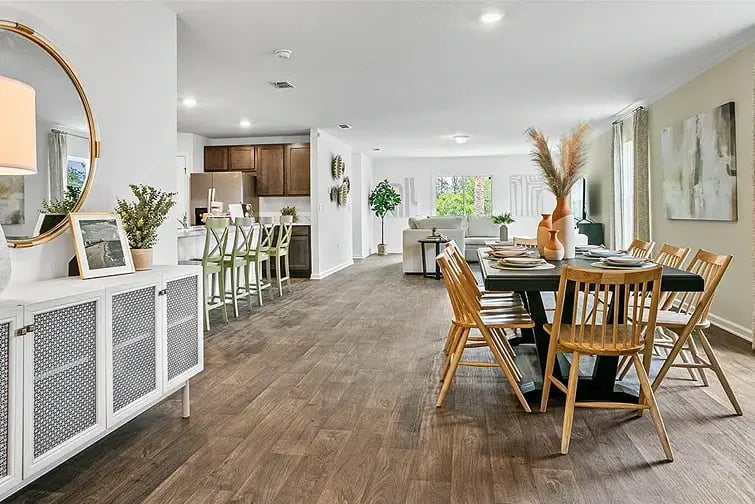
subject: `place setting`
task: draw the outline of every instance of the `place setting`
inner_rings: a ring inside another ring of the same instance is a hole
[[[621,255],[617,256],[602,257],[599,261],[590,264],[591,266],[602,269],[617,269],[621,270],[632,269],[642,269],[654,267],[656,264],[648,259],[640,257],[636,257],[628,255]]]
[[[487,259],[500,259],[518,257],[527,257],[529,253],[528,248],[521,246],[492,244],[487,251],[486,256]]]
[[[541,270],[554,269],[556,266],[541,258],[529,257],[506,257],[491,263],[492,268],[504,270]]]

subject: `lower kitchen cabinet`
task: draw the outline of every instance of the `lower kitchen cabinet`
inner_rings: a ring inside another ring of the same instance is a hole
[[[310,278],[312,269],[311,262],[311,227],[308,225],[294,225],[292,228],[292,235],[289,247],[289,270],[292,278]],[[273,273],[277,266],[274,259],[271,263]]]
[[[188,392],[188,380],[203,369],[203,351],[201,313],[201,268],[190,266],[157,266],[152,270],[131,275],[82,281],[77,278],[58,279],[11,287],[0,297],[0,500],[28,484],[182,387]]]

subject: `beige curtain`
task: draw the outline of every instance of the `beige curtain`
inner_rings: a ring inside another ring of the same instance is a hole
[[[622,222],[621,207],[617,197],[621,192],[622,157],[623,141],[623,124],[620,120],[613,124],[613,142],[612,159],[611,182],[612,192],[611,190],[609,220],[608,224],[609,230],[608,237],[609,241],[608,243],[609,247],[621,246],[621,230],[620,223]]]
[[[648,137],[648,113],[645,108],[641,107],[634,111],[633,116],[633,165],[634,210],[633,215],[634,237],[650,242],[651,229],[650,216],[650,205]]]
[[[64,198],[67,180],[67,163],[68,165],[67,137],[65,133],[57,130],[51,130],[48,141],[49,151],[49,189],[51,201],[62,201]]]

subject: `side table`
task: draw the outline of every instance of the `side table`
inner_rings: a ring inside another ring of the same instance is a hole
[[[447,239],[420,239],[418,241],[421,247],[422,269],[423,277],[430,278],[440,279],[441,275],[439,267],[437,263],[435,265],[435,272],[428,273],[427,268],[427,261],[425,255],[425,245],[430,244],[435,244],[435,254],[436,256],[440,254],[442,244],[446,244],[451,241]]]

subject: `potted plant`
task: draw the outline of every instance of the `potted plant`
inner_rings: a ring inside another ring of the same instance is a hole
[[[501,241],[508,241],[508,230],[507,225],[515,222],[510,212],[506,212],[508,213],[497,215],[493,215],[491,219],[493,223],[499,225],[499,237]]]
[[[152,248],[158,239],[157,232],[160,225],[166,220],[168,212],[175,204],[175,197],[177,193],[166,192],[151,186],[130,184],[129,186],[137,200],[128,202],[117,198],[116,211],[121,217],[127,235],[135,269],[139,271],[152,269]]]
[[[63,199],[59,200],[47,200],[43,199],[42,203],[43,209],[43,213],[61,215],[66,215],[71,212],[77,203],[81,194],[81,187],[71,186],[67,186],[65,192]]]
[[[401,204],[401,197],[394,187],[385,179],[377,184],[368,197],[368,201],[371,210],[375,215],[381,219],[381,241],[378,245],[378,255],[387,255],[386,246],[384,242],[384,219],[387,213],[392,212]]]
[[[281,216],[287,219],[281,219],[281,222],[289,221],[289,217],[291,222],[297,222],[297,214],[296,207],[292,206],[286,206],[281,209]]]

